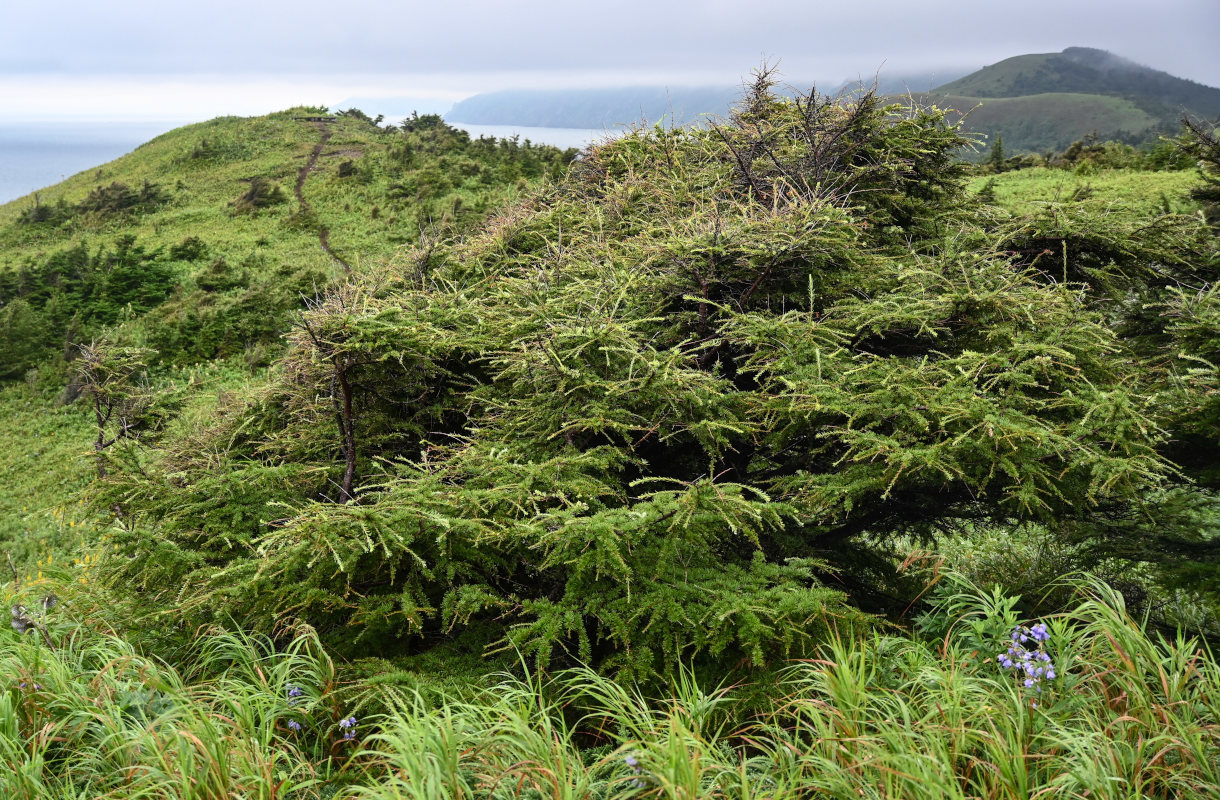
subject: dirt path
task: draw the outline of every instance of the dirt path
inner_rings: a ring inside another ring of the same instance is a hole
[[[321,135],[310,156],[306,163],[299,172],[295,187],[295,194],[301,214],[308,213],[313,210],[304,196],[304,186],[309,174],[315,166],[325,146],[330,139],[332,135],[327,122],[314,122],[314,126],[320,131]],[[327,227],[318,222],[318,236],[320,245],[323,250],[349,273],[353,270],[351,266],[331,249],[329,242],[329,231]]]

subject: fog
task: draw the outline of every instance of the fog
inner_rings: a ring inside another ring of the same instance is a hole
[[[447,4],[353,0],[339,4],[309,0],[180,4],[149,0],[64,0],[57,3],[5,2],[0,10],[0,98],[7,118],[88,117],[157,118],[262,112],[298,103],[331,104],[348,97],[413,96],[442,108],[473,93],[510,88],[733,85],[764,61],[779,62],[782,73],[795,83],[837,83],[878,72],[969,71],[1013,55],[1056,51],[1075,45],[1102,48],[1146,65],[1210,85],[1220,85],[1220,63],[1213,46],[1220,37],[1220,5],[1213,0],[1054,2],[1039,0],[1016,4],[866,0],[835,5],[798,0],[762,0],[752,3],[624,1],[611,4],[565,0],[456,0]]]

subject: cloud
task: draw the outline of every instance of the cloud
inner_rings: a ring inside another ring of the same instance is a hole
[[[963,4],[959,1],[857,0],[847,3],[782,0],[679,2],[660,0],[513,0],[451,0],[447,2],[348,0],[339,4],[317,0],[218,0],[192,4],[148,0],[63,0],[57,3],[5,2],[0,13],[0,77],[58,76],[85,87],[107,79],[119,87],[153,75],[151,86],[182,79],[207,98],[233,76],[254,76],[265,99],[289,96],[274,83],[301,87],[343,85],[335,101],[374,86],[408,95],[431,90],[459,95],[514,86],[600,86],[633,83],[680,85],[734,83],[765,59],[780,60],[784,76],[798,83],[871,75],[879,69],[915,71],[944,67],[976,68],[1020,53],[1057,51],[1072,45],[1100,47],[1154,67],[1213,85],[1220,84],[1220,63],[1213,55],[1220,14],[1214,0],[1163,0],[1155,8],[1143,1],[1028,0],[1022,4]],[[254,93],[233,85],[235,109]],[[121,105],[134,89],[127,88],[113,100]]]

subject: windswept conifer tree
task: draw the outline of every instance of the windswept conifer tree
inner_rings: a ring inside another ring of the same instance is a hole
[[[354,277],[346,297],[314,307],[271,386],[224,413],[213,427],[138,473],[112,479],[133,512],[111,575],[141,585],[145,598],[201,617],[222,613],[265,628],[287,617],[307,620],[348,653],[423,647],[466,630],[480,641],[518,648],[543,664],[577,658],[627,678],[663,674],[684,658],[715,657],[731,665],[765,665],[805,651],[831,621],[862,620],[856,554],[895,534],[930,536],[975,525],[1059,521],[1130,504],[1169,475],[1149,389],[1100,301],[1086,253],[1023,254],[965,192],[956,154],[965,141],[939,109],[886,106],[869,91],[837,103],[815,95],[782,100],[762,73],[731,118],[705,130],[643,129],[593,148],[564,179],[466,239],[420,249],[393,273]],[[334,425],[337,368],[351,389],[338,438]],[[356,475],[355,502],[334,502],[345,475]]]
[[[96,430],[93,447],[98,477],[106,478],[107,472],[105,451],[118,442],[138,436],[149,423],[149,412],[153,404],[153,396],[143,379],[152,351],[144,348],[122,347],[107,339],[101,339],[80,347],[76,367],[75,381],[90,407]]]

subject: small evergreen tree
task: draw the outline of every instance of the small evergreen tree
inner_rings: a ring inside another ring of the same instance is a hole
[[[153,402],[153,395],[142,378],[152,351],[142,348],[120,347],[108,340],[102,339],[80,347],[76,365],[76,381],[82,394],[90,404],[95,422],[96,433],[93,446],[98,477],[106,478],[107,470],[104,452],[117,442],[135,437],[148,422],[148,414]]]
[[[989,172],[998,173],[1005,171],[1005,164],[1006,158],[1001,135],[997,134],[986,162]]]

